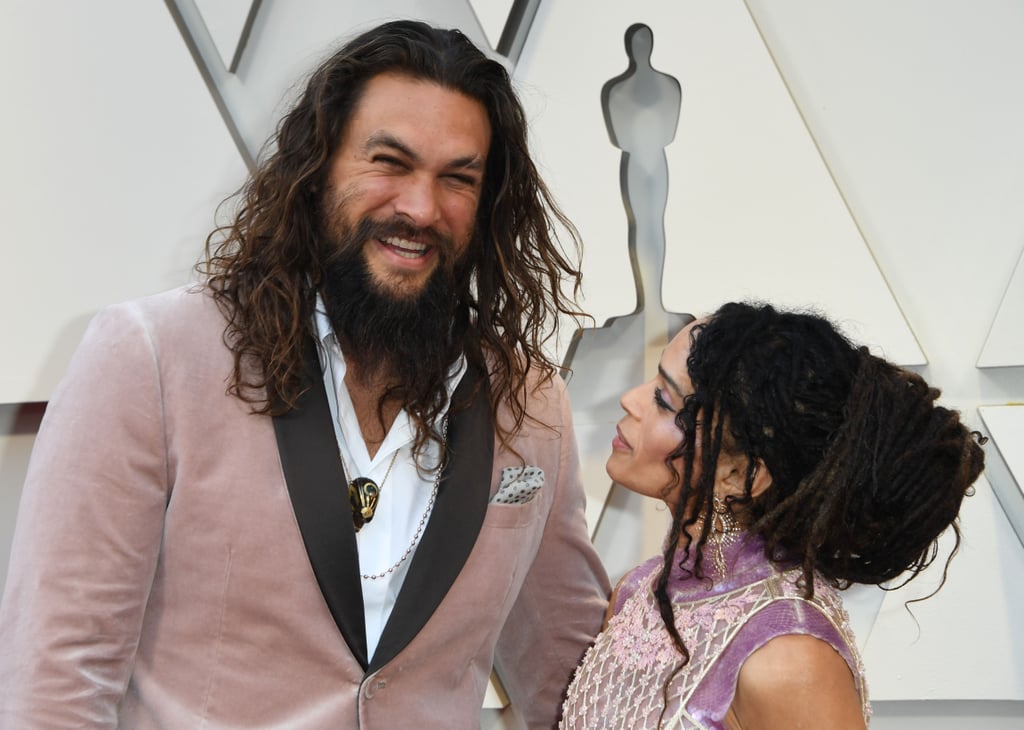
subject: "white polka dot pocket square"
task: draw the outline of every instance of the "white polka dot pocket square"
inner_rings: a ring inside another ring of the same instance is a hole
[[[507,467],[502,470],[500,485],[491,502],[497,504],[523,504],[531,500],[544,483],[544,473],[542,468],[531,466],[523,467]]]

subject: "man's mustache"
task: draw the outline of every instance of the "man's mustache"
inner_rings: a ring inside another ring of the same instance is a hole
[[[360,247],[368,239],[376,239],[401,238],[415,241],[426,244],[437,249],[444,259],[453,252],[453,238],[449,235],[442,234],[433,227],[417,227],[401,217],[394,217],[384,220],[380,220],[364,217],[358,223],[354,230],[345,238]],[[338,251],[334,254],[343,256],[344,252]]]

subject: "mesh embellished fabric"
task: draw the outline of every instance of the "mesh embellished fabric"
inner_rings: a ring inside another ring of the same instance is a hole
[[[570,687],[564,707],[562,727],[575,730],[681,728],[724,729],[723,720],[731,705],[740,668],[749,655],[774,637],[794,633],[813,635],[831,644],[845,659],[855,677],[866,721],[869,716],[863,669],[842,603],[836,591],[822,581],[816,581],[813,601],[804,600],[800,569],[779,570],[765,558],[760,540],[748,539],[729,549],[727,575],[714,581],[693,578],[676,566],[668,584],[678,628],[692,658],[685,667],[663,624],[652,592],[662,560],[656,557],[630,572],[619,588],[615,614],[586,655]]]

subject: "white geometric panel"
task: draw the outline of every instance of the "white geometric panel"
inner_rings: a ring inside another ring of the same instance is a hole
[[[1024,5],[1018,0],[985,0],[978,4],[924,0],[819,0],[746,0],[765,40],[889,283],[944,386],[959,377],[972,378],[958,363],[974,368],[1019,255],[1024,218],[1024,90]]]
[[[998,406],[980,406],[979,411],[990,438],[986,470],[994,492],[1024,547],[1024,404],[1012,404]]]
[[[625,275],[631,268],[626,250],[627,224],[619,186],[620,151],[612,146],[598,105],[603,84],[623,72],[623,34],[632,23],[646,23],[654,33],[653,67],[678,79],[682,89],[681,113],[674,141],[667,146],[669,184],[662,302],[668,311],[701,313],[730,298],[758,297],[786,304],[814,305],[828,313],[852,335],[904,364],[923,364],[924,356],[875,263],[741,0],[664,2],[642,1],[627,3],[543,3],[516,69],[532,116],[534,144],[545,175],[559,202],[580,230],[587,253],[583,268],[586,305],[599,324],[637,309],[636,295]]]
[[[436,0],[426,13],[420,0],[397,0],[387,3],[264,3],[252,26],[242,74],[228,73],[207,25],[216,4],[207,4],[205,21],[193,0],[170,0],[165,4],[115,0],[97,4],[69,3],[56,14],[50,4],[28,0],[6,0],[0,25],[0,76],[9,112],[0,121],[0,239],[4,264],[0,269],[0,305],[7,314],[0,323],[5,358],[0,365],[0,402],[47,401],[90,317],[103,305],[187,282],[214,220],[215,207],[246,179],[245,161],[254,158],[283,112],[282,98],[323,55],[358,28],[384,18],[421,17],[447,27],[459,27],[479,42],[480,30],[464,0]],[[190,49],[203,59],[199,74]]]
[[[1024,366],[1024,250],[1020,255],[977,363],[978,367]]]
[[[262,0],[194,0],[222,59],[225,68],[232,71],[236,69],[249,29]]]
[[[667,69],[677,75],[683,90],[682,114],[675,142],[667,149],[670,173],[670,199],[666,219],[667,252],[664,294],[666,309],[698,313],[712,310],[725,300],[753,298],[791,306],[812,306],[828,314],[852,337],[902,365],[925,363],[925,357],[892,294],[743,2],[733,1],[695,4],[682,3],[671,47],[675,52]]]
[[[651,29],[639,23],[626,30],[620,67],[623,71],[604,85],[601,93],[603,112],[613,144],[621,149],[619,175],[623,199],[621,204],[630,214],[628,245],[635,268],[621,273],[621,287],[630,287],[644,305],[635,313],[615,318],[603,327],[583,329],[571,354],[572,377],[569,384],[588,500],[588,520],[599,543],[607,543],[612,528],[619,548],[626,533],[632,533],[642,554],[658,552],[667,526],[665,510],[658,514],[654,500],[640,500],[639,521],[633,524],[622,514],[597,522],[592,513],[607,504],[606,513],[615,512],[615,506],[629,497],[620,490],[609,498],[611,483],[604,469],[615,424],[622,416],[618,395],[631,385],[647,380],[655,370],[670,336],[690,319],[666,313],[661,306],[660,286],[665,247],[663,221],[667,195],[668,172],[663,147],[675,135],[680,91],[677,81],[651,64],[651,54],[654,41]],[[633,566],[614,564],[632,552],[619,549],[601,553],[611,574]]]
[[[514,0],[469,0],[470,6],[477,18],[489,42],[492,49],[497,49],[500,40],[510,13],[515,3]]]
[[[625,68],[623,33],[633,21],[644,21],[643,3],[604,3],[542,2],[514,72],[530,120],[531,143],[540,171],[562,209],[578,228],[584,243],[583,280],[584,305],[600,327],[612,317],[631,313],[637,309],[636,289],[630,275],[632,268],[627,247],[628,229],[619,182],[620,150],[611,145],[602,110],[602,87],[608,80],[621,74]],[[656,29],[655,49],[660,48]]]
[[[938,585],[952,541],[947,534],[940,543],[939,559],[923,574],[901,590],[888,593],[869,636],[861,639],[872,700],[1024,700],[1024,623],[1019,619],[1024,613],[1024,551],[993,494],[985,475],[975,484],[976,494],[964,500],[960,515],[963,537],[962,546],[950,565],[947,582],[936,595],[919,603],[906,602],[929,595]]]
[[[0,30],[0,84],[4,89],[6,112],[0,119],[0,242],[3,264],[0,268],[0,339],[5,357],[0,362],[0,402],[47,401],[90,317],[103,305],[186,283],[214,221],[215,206],[243,180],[245,168],[163,4],[121,0],[98,3],[61,3],[59,13],[48,3],[21,0],[5,2]]]
[[[238,74],[227,74],[210,61],[212,43],[203,43],[202,31],[192,21],[189,2],[185,0],[170,0],[187,22],[185,31],[195,36],[201,61],[206,67],[226,114],[236,129],[249,156],[254,160],[302,86],[302,79],[318,64],[351,37],[382,22],[403,18],[423,20],[442,27],[459,28],[472,40],[485,48],[486,43],[475,17],[464,0],[389,0],[385,2],[338,2],[334,0],[310,0],[306,2],[270,2],[261,4],[248,36],[242,67]]]
[[[653,339],[652,328],[644,315],[617,318],[606,327],[585,331],[573,354],[568,386],[581,462],[582,479],[587,495],[587,521],[594,538],[606,530],[607,505],[612,484],[605,469],[615,432],[615,425],[624,413],[618,403],[623,392],[651,377],[667,339],[668,321],[663,315],[661,340],[658,346],[644,347],[645,338]],[[659,551],[667,524],[664,516],[650,524],[636,524],[638,545],[645,555]],[[604,555],[609,572],[614,572]],[[653,506],[656,500],[645,500]],[[633,564],[615,567],[629,568]],[[619,551],[619,557],[628,551]]]
[[[582,6],[564,3],[542,4],[515,71],[530,111],[534,145],[542,171],[560,204],[579,229],[584,242],[584,304],[604,330],[588,330],[571,363],[574,373],[570,386],[587,492],[590,527],[607,502],[610,483],[603,469],[618,416],[617,397],[624,389],[651,376],[670,328],[662,310],[699,313],[720,303],[744,257],[733,248],[725,265],[701,266],[693,264],[693,245],[671,230],[662,235],[662,210],[651,203],[659,156],[622,144],[616,127],[616,143],[628,149],[629,157],[611,142],[609,126],[620,122],[601,107],[602,93],[610,80],[633,78],[635,124],[650,131],[647,136],[668,149],[668,218],[685,205],[683,183],[692,172],[674,161],[672,150],[684,144],[706,148],[728,161],[734,142],[732,113],[709,102],[703,105],[724,115],[715,125],[695,106],[710,88],[758,118],[765,129],[787,131],[786,144],[815,154],[815,148],[742,3],[637,3]],[[811,189],[810,203],[831,202],[838,215],[825,215],[811,244],[827,252],[816,265],[827,268],[839,260],[843,277],[860,265],[869,284],[849,291],[858,306],[841,318],[853,336],[902,355],[905,362],[923,362],[921,353],[819,157],[813,155],[808,173],[789,176],[778,193],[796,207]],[[782,293],[761,289],[755,295],[787,303],[816,304],[836,316],[837,308],[825,303],[814,266],[808,273],[786,272],[791,279]],[[710,180],[715,196],[747,194],[750,176],[775,180],[777,157],[768,156],[751,170],[730,168],[732,178]],[[853,327],[851,312],[862,319],[881,303],[889,307],[882,319],[895,321],[896,338],[871,338]],[[683,87],[677,131],[662,123],[662,81],[676,77]],[[653,515],[637,524],[646,551],[661,544],[665,515]],[[627,51],[626,30],[641,22],[653,31],[653,50],[632,48],[651,57]],[[630,232],[634,235],[647,305],[640,312],[629,249]],[[727,58],[754,58],[754,71],[739,75]],[[718,294],[714,302],[698,302],[692,292],[702,284]],[[655,76],[631,77],[640,66],[654,69]],[[792,231],[792,221],[777,220],[774,229]],[[609,525],[602,524],[594,539],[604,543]],[[760,138],[759,143],[774,149],[780,141]],[[651,250],[642,239],[656,240],[661,250]],[[623,200],[623,184],[629,179],[628,200]],[[823,294],[833,295],[834,279]],[[687,66],[689,82],[679,72]]]

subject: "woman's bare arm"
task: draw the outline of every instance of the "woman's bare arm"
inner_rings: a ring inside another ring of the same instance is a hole
[[[771,640],[747,659],[740,670],[735,697],[727,717],[730,727],[736,730],[792,730],[828,728],[832,730],[864,730],[866,726],[862,714],[860,698],[849,666],[839,653],[825,641],[806,635],[786,635]]]

